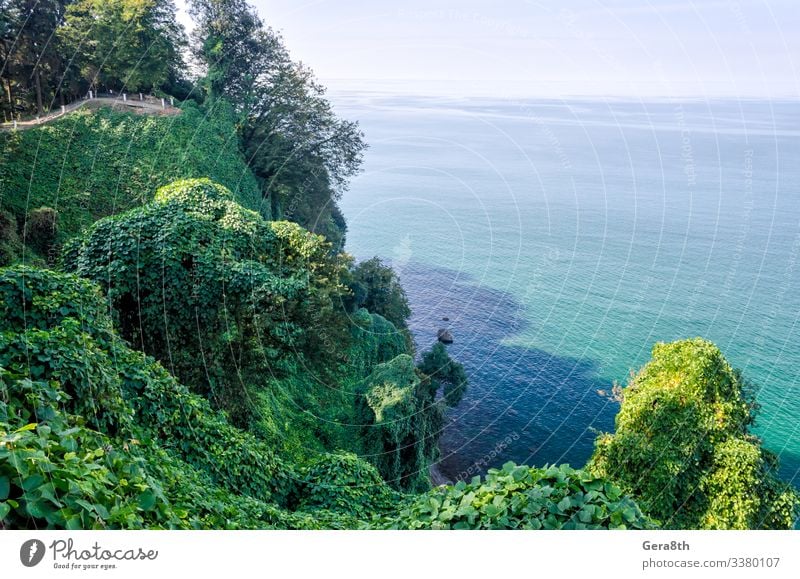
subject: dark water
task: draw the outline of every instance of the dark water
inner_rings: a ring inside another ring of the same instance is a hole
[[[466,479],[509,460],[527,464],[568,463],[580,467],[591,453],[596,431],[611,429],[618,404],[599,394],[599,390],[610,391],[612,384],[598,376],[596,366],[591,360],[558,356],[538,349],[504,345],[503,340],[514,335],[529,323],[522,315],[521,307],[509,294],[470,283],[468,276],[453,271],[410,263],[402,271],[402,279],[414,311],[410,326],[420,349],[424,350],[435,343],[438,328],[449,328],[456,340],[449,348],[450,354],[464,363],[471,385],[461,404],[449,413],[440,443],[442,454],[438,469],[451,480]]]

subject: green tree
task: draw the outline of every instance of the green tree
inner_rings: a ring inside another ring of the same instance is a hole
[[[168,366],[179,379],[210,398],[219,407],[228,411],[237,424],[246,424],[256,414],[255,392],[272,378],[284,376],[312,361],[320,365],[337,354],[324,344],[347,348],[347,323],[338,305],[344,288],[338,281],[343,266],[323,239],[290,222],[266,222],[259,214],[236,203],[229,189],[205,179],[189,179],[159,188],[152,203],[119,215],[100,220],[66,250],[65,267],[103,286],[124,337]]]
[[[77,0],[68,6],[64,24],[58,31],[71,56],[71,65],[90,86],[115,90],[147,91],[163,86],[183,68],[181,52],[186,43],[184,29],[176,22],[176,10],[172,0]]]
[[[280,38],[266,29],[253,7],[244,0],[189,0],[190,13],[196,22],[192,34],[192,52],[197,62],[201,65],[204,76],[202,82],[210,100],[224,98],[236,106],[239,113],[245,113],[254,96],[259,75],[265,75],[288,58]]]
[[[463,366],[450,357],[444,344],[437,342],[431,349],[423,354],[418,369],[430,378],[433,388],[437,391],[444,385],[443,395],[448,406],[454,407],[460,403],[466,390],[468,379]]]
[[[384,264],[380,258],[374,257],[357,264],[352,271],[351,289],[353,293],[356,306],[365,308],[371,312],[379,314],[394,324],[398,328],[407,328],[407,322],[411,312],[406,295],[397,275],[391,267]]]
[[[654,346],[651,361],[644,366],[621,392],[622,400],[614,434],[604,434],[597,439],[595,452],[589,464],[590,471],[618,482],[623,490],[634,498],[644,511],[667,528],[690,529],[734,529],[791,528],[798,515],[799,498],[797,492],[777,478],[777,457],[761,447],[760,441],[749,432],[755,410],[751,390],[738,371],[734,370],[714,344],[698,338],[670,343],[660,343]]]
[[[374,464],[386,482],[397,489],[419,492],[430,488],[429,468],[438,455],[438,441],[443,423],[444,407],[441,401],[437,401],[430,380],[416,370],[411,356],[403,353],[388,362],[377,365],[373,371],[359,386],[356,408],[356,420],[361,426],[360,438],[363,458]]]
[[[273,74],[260,76],[242,133],[244,151],[254,171],[263,181],[265,194],[270,198],[276,214],[299,223],[310,230],[326,235],[336,248],[344,247],[345,222],[336,204],[347,187],[349,179],[359,171],[366,146],[358,123],[337,117],[324,94],[325,90],[315,79],[310,69],[286,58]]]
[[[21,113],[36,112],[41,115],[49,109],[60,88],[63,63],[61,53],[61,47],[56,36],[56,31],[63,19],[68,0],[0,0],[0,76],[4,90],[3,109],[9,116]]]
[[[240,114],[242,145],[252,169],[262,182],[264,196],[269,198],[275,217],[295,221],[311,231],[325,235],[337,251],[344,246],[345,223],[336,203],[349,180],[359,170],[366,145],[357,123],[339,118],[324,95],[324,88],[315,79],[310,69],[292,60],[279,35],[264,25],[250,5],[245,0],[191,0],[191,10],[197,24],[193,34],[195,56],[205,70],[204,83],[211,101],[222,98],[228,100]]]

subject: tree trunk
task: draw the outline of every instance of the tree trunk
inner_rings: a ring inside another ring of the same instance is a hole
[[[41,77],[38,65],[34,73],[35,79],[36,96],[37,104],[37,110],[39,115],[44,115],[41,82]]]
[[[6,78],[6,93],[9,105],[9,107],[13,115],[13,99],[12,95],[11,82],[10,78]]]

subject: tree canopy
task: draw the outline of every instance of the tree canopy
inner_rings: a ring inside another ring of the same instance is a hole
[[[42,115],[56,104],[65,104],[83,96],[88,89],[141,91],[148,92],[160,89],[172,90],[185,83],[186,72],[182,54],[186,46],[185,32],[176,19],[176,9],[172,0],[0,0],[0,75],[4,96],[0,105],[7,119],[17,118],[34,113]]]
[[[423,353],[422,358],[418,366],[419,370],[429,377],[433,385],[433,390],[438,391],[443,384],[443,395],[447,405],[453,407],[459,404],[462,399],[467,387],[468,378],[462,365],[450,357],[444,344],[437,342],[431,349]]]
[[[92,88],[135,91],[148,91],[166,84],[169,79],[178,75],[183,66],[182,51],[186,43],[184,29],[176,20],[176,10],[172,0],[74,0],[67,7],[63,25],[57,30],[69,58],[68,71],[73,71]]]
[[[2,109],[7,118],[15,118],[19,115],[34,112],[43,114],[61,88],[64,63],[62,48],[55,31],[63,20],[68,0],[0,0],[0,78],[3,84],[4,98],[2,102]]]
[[[253,171],[262,180],[264,196],[269,198],[275,216],[295,221],[311,231],[325,235],[337,250],[344,245],[345,224],[336,204],[351,177],[359,171],[366,145],[357,123],[337,117],[323,89],[309,68],[291,59],[279,34],[264,25],[251,6],[243,0],[191,0],[190,7],[198,25],[193,32],[194,54],[204,72],[203,83],[210,100],[224,98],[234,106],[241,118],[240,131],[243,148]]]
[[[795,490],[777,478],[777,457],[761,447],[760,441],[748,431],[756,413],[752,392],[738,371],[734,370],[714,344],[699,338],[654,345],[651,359],[621,392],[622,401],[614,433],[600,436],[588,468],[591,472],[614,480],[637,501],[643,510],[666,528],[691,529],[722,529],[791,528],[799,513],[800,498]]]
[[[411,312],[405,292],[396,273],[377,256],[357,264],[352,270],[352,279],[350,284],[356,306],[365,308],[372,312],[380,314],[399,328],[406,328]]]
[[[338,308],[344,288],[339,281],[344,264],[329,252],[329,243],[292,223],[283,221],[267,222],[257,213],[236,203],[229,189],[205,179],[189,179],[159,188],[152,203],[119,215],[100,220],[66,249],[65,268],[102,285],[113,308],[123,336],[146,352],[158,358],[182,380],[210,398],[220,408],[227,410],[238,424],[244,425],[254,411],[253,389],[311,359],[320,359],[336,354],[324,346],[318,326],[341,348],[347,347],[347,328]]]

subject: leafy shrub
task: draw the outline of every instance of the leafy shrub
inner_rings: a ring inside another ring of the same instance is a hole
[[[31,380],[55,380],[71,404],[73,413],[86,417],[88,424],[95,429],[113,433],[129,424],[132,411],[123,399],[121,383],[108,352],[94,341],[110,330],[97,287],[87,281],[31,268],[21,267],[3,271],[0,280],[0,367],[17,369]],[[86,331],[87,324],[94,335]]]
[[[192,516],[179,506],[202,493],[214,494],[219,509],[227,510],[233,494],[261,502],[284,500],[297,477],[262,441],[228,424],[224,417],[212,410],[205,399],[188,391],[151,358],[129,349],[113,332],[98,287],[76,276],[17,266],[0,271],[0,360],[5,370],[0,407],[1,430],[14,441],[2,447],[12,452],[3,459],[4,476],[17,478],[22,486],[41,463],[45,479],[48,472],[63,468],[64,482],[86,501],[106,507],[79,516],[83,526],[201,526],[211,521],[220,522],[218,515],[199,507],[202,498],[194,499]],[[175,506],[147,519],[134,507],[145,487],[130,497],[121,489],[135,477],[161,501]],[[23,486],[11,508],[31,522],[43,517],[50,526],[61,527],[77,513],[73,509],[57,516],[31,514],[19,500],[27,490]],[[78,447],[79,462],[64,464],[63,449],[71,451]],[[203,490],[180,487],[180,480],[203,480]],[[81,452],[107,449],[93,457],[100,466],[93,467]],[[233,525],[256,526],[265,523],[258,518],[229,522]],[[104,430],[103,434],[86,430],[88,425]],[[31,423],[39,425],[15,432]],[[80,470],[88,464],[89,475]]]
[[[410,354],[404,332],[400,331],[390,322],[378,314],[368,312],[365,308],[361,308],[350,315],[352,345],[347,354],[347,367],[356,374],[359,380],[366,378],[376,365],[388,362],[401,354]]]
[[[383,480],[375,467],[351,453],[334,453],[319,456],[301,471],[302,481],[299,491],[299,509],[305,511],[323,510],[348,514],[356,520],[368,520],[377,515],[393,512],[402,496],[389,488]]]
[[[405,353],[386,363],[380,364],[362,383],[357,401],[356,420],[362,426],[360,437],[363,449],[363,456],[377,467],[383,478],[394,488],[413,491],[423,491],[430,488],[428,469],[438,454],[438,439],[442,424],[443,406],[435,401],[430,381],[417,373],[412,358]]]
[[[653,346],[652,360],[637,373],[622,392],[622,404],[616,419],[616,432],[599,436],[589,468],[593,473],[613,479],[637,501],[645,512],[668,528],[705,529],[790,528],[798,515],[799,500],[796,492],[776,478],[777,459],[759,446],[761,442],[747,431],[755,413],[748,386],[713,343],[697,338]]]
[[[345,525],[333,514],[315,518],[303,513],[291,513],[276,505],[218,486],[205,470],[189,465],[154,442],[128,438],[111,438],[86,428],[81,417],[64,414],[59,407],[69,400],[54,382],[32,381],[0,369],[0,486],[0,528],[104,529],[175,528],[319,528],[323,525],[338,527]],[[205,424],[201,421],[195,428],[202,429]]]
[[[433,529],[640,529],[653,527],[632,499],[624,496],[618,487],[604,479],[595,477],[582,470],[575,470],[566,465],[537,468],[516,465],[510,462],[499,469],[490,469],[483,482],[477,476],[469,483],[460,480],[455,486],[439,487],[417,498],[400,511],[399,516],[385,520],[384,525],[390,528]]]
[[[13,528],[140,528],[146,525],[157,526],[173,516],[147,473],[144,461],[116,448],[107,437],[84,427],[82,418],[62,414],[58,407],[70,398],[59,389],[56,381],[33,381],[0,369],[0,389],[2,393],[0,404],[0,527]]]
[[[210,398],[218,408],[226,409],[237,424],[250,424],[256,414],[254,389],[273,377],[286,376],[309,361],[329,359],[347,345],[345,320],[335,305],[344,289],[338,281],[343,264],[329,252],[329,243],[289,222],[269,222],[235,202],[231,191],[204,178],[176,182],[160,189],[151,204],[99,221],[66,250],[65,267],[98,283],[105,290],[123,336],[163,362],[182,381]]]
[[[69,319],[50,330],[27,329],[21,332],[3,332],[0,336],[0,366],[23,370],[31,380],[48,380],[57,381],[60,387],[71,402],[70,406],[73,413],[83,416],[90,427],[112,434],[129,425],[132,411],[123,398],[121,382],[108,352],[98,345],[92,337],[81,330],[79,323],[73,319]]]

